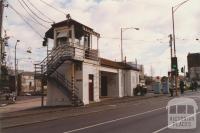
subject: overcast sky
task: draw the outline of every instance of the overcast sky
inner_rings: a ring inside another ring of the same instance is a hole
[[[124,55],[126,55],[128,61],[134,61],[137,59],[138,64],[143,64],[145,69],[145,73],[150,74],[151,66],[152,66],[154,72],[153,76],[162,75],[166,75],[170,68],[170,57],[169,40],[168,35],[172,33],[171,7],[183,2],[185,0],[44,0],[61,11],[59,12],[41,2],[40,0],[24,0],[38,15],[38,16],[46,21],[55,20],[53,21],[58,22],[66,19],[64,13],[70,13],[72,18],[92,28],[97,32],[101,34],[101,38],[99,44],[101,57],[119,61],[120,59],[120,27],[136,27],[141,29],[139,30],[128,30],[123,33]],[[8,0],[9,4],[24,16],[26,20],[34,27],[35,31],[28,26],[11,8],[5,8],[4,17],[4,29],[10,37],[8,51],[8,65],[13,66],[14,50],[14,46],[17,39],[19,39],[20,43],[17,50],[18,51],[17,56],[22,60],[19,60],[19,69],[23,69],[31,71],[35,62],[40,61],[46,56],[46,48],[42,48],[42,39],[41,37],[52,25],[39,19],[36,19],[46,27],[44,27],[34,22],[30,15],[25,12],[18,0]],[[200,48],[200,41],[196,41],[196,38],[200,38],[200,0],[190,0],[178,9],[175,14],[176,45],[177,51],[177,55],[179,64],[179,68],[185,65],[187,66],[187,53],[199,52]],[[48,18],[36,11],[31,5],[29,1],[48,17]],[[27,48],[32,50],[32,54],[26,53]],[[27,58],[31,58],[31,60],[25,59]]]

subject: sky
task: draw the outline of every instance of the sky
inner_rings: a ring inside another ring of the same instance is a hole
[[[30,16],[31,12],[27,13],[20,4],[20,2],[25,6],[22,0],[7,0],[9,4],[8,8],[5,8],[4,13],[3,29],[10,38],[8,42],[7,53],[8,53],[7,60],[7,65],[14,68],[14,47],[17,39],[21,41],[17,47],[18,69],[23,69],[27,71],[34,71],[34,63],[41,61],[46,57],[46,47],[42,47],[42,43],[44,34],[51,26],[51,21],[57,22],[65,20],[66,18],[65,14],[70,14],[72,18],[92,28],[97,32],[101,34],[101,37],[99,42],[100,56],[106,58],[118,61],[121,61],[120,44],[120,27],[125,28],[130,27],[139,28],[140,30],[129,29],[123,32],[123,50],[128,62],[129,61],[136,62],[139,64],[144,64],[145,74],[156,76],[160,76],[167,75],[167,73],[170,69],[170,59],[169,34],[172,34],[172,21],[171,8],[184,1],[185,0],[105,0],[45,0],[45,2],[56,8],[56,10],[43,3],[42,0],[24,0],[29,7],[35,12],[38,17],[37,19],[33,14]],[[178,8],[174,14],[175,19],[176,53],[178,60],[179,69],[185,65],[187,69],[187,53],[196,53],[200,51],[200,41],[195,40],[200,37],[200,0],[190,0]],[[25,21],[31,24],[32,28],[17,14],[13,11],[12,7],[24,17]],[[32,5],[36,6],[43,14],[43,15],[35,9]],[[26,52],[29,48],[32,52],[31,54]],[[50,49],[53,44],[50,42]],[[35,18],[39,23],[35,22]]]

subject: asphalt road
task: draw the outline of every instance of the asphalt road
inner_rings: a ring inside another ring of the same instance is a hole
[[[167,113],[166,106],[168,102],[171,98],[166,96],[166,97],[155,98],[134,102],[122,103],[124,104],[108,105],[111,106],[116,106],[116,109],[112,110],[108,110],[101,112],[84,115],[73,117],[64,118],[52,121],[23,126],[5,129],[3,129],[3,133],[200,133],[200,114],[197,115],[197,129],[178,130],[172,129],[168,129],[167,124]],[[194,93],[186,96],[196,96],[192,98],[197,102],[200,109],[200,93]]]

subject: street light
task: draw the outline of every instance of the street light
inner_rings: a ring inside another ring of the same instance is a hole
[[[177,10],[177,9],[190,0],[186,0],[180,3],[175,6],[172,7],[172,17],[173,31],[173,39],[174,51],[174,55],[176,58],[176,53],[175,40],[175,25],[174,18],[174,14]]]
[[[17,45],[20,41],[21,40],[17,40],[15,46],[15,87],[16,97],[18,94],[18,89],[17,84],[18,86],[17,81],[17,71],[16,66],[17,68],[16,64],[17,66],[16,57],[17,59],[16,54]]]
[[[172,7],[172,22],[173,34],[173,38],[174,52],[174,57],[176,57],[176,53],[175,40],[175,29],[174,18],[174,14],[177,10],[177,9],[190,0],[186,0],[182,2],[177,5]],[[177,76],[175,73],[175,84],[176,92],[176,96],[178,96],[177,82]],[[176,69],[175,71],[177,71]]]
[[[131,27],[127,27],[129,28],[121,28],[121,60],[123,63],[123,32],[129,29],[132,29],[139,30],[139,28]]]
[[[139,30],[139,28],[131,27],[127,27],[125,28],[121,28],[121,60],[123,63],[123,32],[129,29],[132,29]],[[125,74],[123,71],[123,75],[124,79],[123,77],[124,81],[123,80],[124,84],[124,97],[125,95],[126,88],[125,90],[126,86],[125,83],[126,77],[125,79]],[[126,92],[126,94],[127,94],[127,93]]]

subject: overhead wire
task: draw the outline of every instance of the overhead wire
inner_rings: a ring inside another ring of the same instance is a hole
[[[54,23],[55,21],[49,17],[49,16],[45,14],[36,7],[31,1],[27,0],[28,3],[36,10],[42,15]]]
[[[20,16],[20,17],[32,30],[38,35],[42,38],[44,37],[30,24],[24,17],[24,16],[19,13],[12,5],[8,3],[9,7],[19,16]]]
[[[122,40],[134,41],[143,42],[150,43],[157,42],[162,43],[167,43],[167,41],[165,42],[164,39],[160,39],[150,40],[136,40],[125,38]],[[119,40],[122,38],[114,37],[107,37],[103,36],[100,38],[104,39],[108,39]]]
[[[47,21],[42,18],[41,17],[37,15],[38,14],[34,12],[28,5],[24,0],[22,0],[22,1],[27,8],[29,9],[32,14],[36,16],[36,17],[44,22],[49,23],[53,23],[48,21]]]
[[[47,29],[48,29],[48,27],[41,23],[33,16],[31,16],[33,15],[29,13],[29,12],[21,2],[20,0],[18,0],[18,1],[22,7],[27,13],[34,21],[36,23]]]
[[[62,13],[62,14],[66,15],[66,13],[60,10],[48,3],[42,0],[40,0],[42,3],[52,8],[58,12]]]

